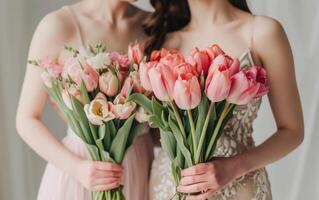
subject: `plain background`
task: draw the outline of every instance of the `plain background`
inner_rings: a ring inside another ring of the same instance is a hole
[[[319,82],[318,78],[319,72],[318,60],[319,54],[319,2],[315,0],[262,0],[248,0],[254,13],[260,15],[265,15],[273,17],[279,20],[285,28],[291,43],[295,57],[297,78],[302,100],[306,125],[306,137],[302,146],[287,157],[273,164],[268,166],[274,198],[276,200],[314,200],[319,199],[319,160],[318,153],[319,137],[318,133],[319,123]],[[24,75],[28,48],[33,32],[41,18],[47,13],[60,7],[65,4],[76,2],[69,0],[0,0],[0,133],[0,199],[7,200],[31,200],[36,199],[36,195],[44,168],[44,162],[24,144],[18,136],[15,129],[15,115],[20,89]],[[256,142],[259,143],[272,134],[275,130],[274,122],[266,97],[254,125]],[[65,135],[65,127],[57,116],[53,114],[51,109],[48,105],[43,117],[45,122],[54,133],[60,138]],[[143,0],[137,3],[145,8],[150,8],[147,2]]]

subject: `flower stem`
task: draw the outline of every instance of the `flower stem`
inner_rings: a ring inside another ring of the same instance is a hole
[[[193,143],[194,155],[196,155],[197,147],[196,137],[195,132],[196,134],[194,122],[191,110],[187,110],[189,121],[191,129],[192,139]]]
[[[204,124],[203,128],[201,132],[199,143],[195,156],[195,164],[198,164],[200,158],[200,154],[202,150],[202,146],[205,138],[208,126],[211,116],[213,110],[215,106],[215,103],[213,102],[211,102],[206,118]]]
[[[229,111],[230,110],[229,108],[230,104],[227,102],[219,118],[216,126],[213,132],[213,134],[208,146],[205,156],[205,160],[207,160],[209,158],[211,151],[212,148],[214,144],[218,134],[220,128],[225,117]]]
[[[173,101],[171,102],[170,103],[175,114],[175,116],[177,120],[178,126],[179,124],[180,131],[181,131],[183,136],[185,140],[187,139],[183,124],[181,120],[181,118],[177,108],[174,102]]]

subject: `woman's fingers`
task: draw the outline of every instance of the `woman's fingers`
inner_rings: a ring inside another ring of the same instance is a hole
[[[101,191],[110,190],[120,187],[120,183],[116,182],[113,182],[113,183],[102,185],[97,185],[93,187],[93,191]]]
[[[106,185],[114,183],[120,183],[120,179],[118,178],[99,178],[95,180],[94,181],[94,185]]]
[[[206,173],[208,169],[208,164],[204,163],[202,163],[197,165],[196,165],[188,168],[182,171],[181,173],[182,177],[186,176],[190,176],[199,175]]]
[[[211,190],[208,190],[205,192],[198,195],[190,195],[186,197],[186,200],[202,200],[209,199],[212,195],[214,191],[210,189]]]
[[[182,185],[187,186],[185,185],[190,185],[198,183],[205,182],[207,181],[207,175],[205,174],[200,174],[202,175],[186,176],[181,179],[179,184]]]
[[[120,178],[122,177],[122,173],[121,172],[109,171],[97,170],[93,173],[95,173],[94,176],[94,177],[99,178],[112,178],[112,177],[116,178]]]
[[[209,189],[209,183],[207,182],[202,182],[204,183],[200,183],[189,185],[183,186],[185,185],[179,185],[177,189],[178,191],[178,192],[187,194],[200,192],[205,191],[208,189]]]
[[[103,162],[99,161],[95,161],[95,165],[96,169],[101,170],[109,171],[113,171],[122,172],[123,171],[123,167],[120,165],[113,163]]]

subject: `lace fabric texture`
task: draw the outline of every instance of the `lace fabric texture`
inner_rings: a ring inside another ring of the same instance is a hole
[[[254,141],[252,137],[253,129],[253,122],[256,118],[261,102],[261,98],[258,98],[243,106],[237,106],[232,117],[224,128],[224,132],[217,142],[217,147],[214,153],[214,156],[219,157],[230,157],[255,147]],[[222,189],[214,194],[211,200],[272,200],[270,184],[266,170],[262,168],[247,174],[235,180],[227,185]],[[161,150],[153,163],[150,184],[150,194],[151,200],[169,200],[175,193],[175,183],[171,174],[171,162],[163,150]],[[254,65],[249,52],[241,57],[242,68]]]

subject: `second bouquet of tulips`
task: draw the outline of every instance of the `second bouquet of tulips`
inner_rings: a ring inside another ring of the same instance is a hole
[[[105,47],[97,44],[95,48],[91,46],[77,50],[71,47],[65,47],[74,55],[62,65],[56,63],[48,58],[28,62],[43,68],[42,78],[44,82],[50,97],[64,114],[70,127],[83,141],[86,145],[92,159],[96,161],[103,161],[121,164],[127,150],[139,133],[143,123],[148,119],[144,109],[137,106],[135,102],[126,100],[134,92],[144,93],[145,91],[140,84],[137,69],[138,65],[144,58],[143,50],[139,45],[129,46],[129,55],[123,55],[113,52],[106,52]],[[92,200],[125,200],[121,187],[110,191],[92,192]]]
[[[129,98],[145,108],[150,114],[149,122],[150,126],[160,128],[161,142],[162,147],[166,152],[172,163],[172,172],[177,185],[179,184],[181,170],[200,163],[212,161],[218,138],[223,134],[223,128],[232,116],[233,111],[237,105],[242,105],[246,104],[253,99],[265,95],[268,91],[266,71],[261,67],[255,66],[251,66],[245,69],[240,69],[240,60],[232,58],[225,54],[223,50],[216,45],[214,45],[204,50],[193,49],[190,56],[186,58],[176,51],[164,49],[152,52],[149,62],[141,62],[139,69],[139,74],[143,88],[153,94],[152,99],[142,94],[133,94]],[[177,194],[177,199],[184,199],[187,194]]]

